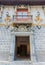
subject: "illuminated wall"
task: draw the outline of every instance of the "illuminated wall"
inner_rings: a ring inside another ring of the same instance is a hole
[[[28,16],[30,16],[28,20],[24,20],[23,19],[21,21],[17,21],[16,16],[15,16],[17,12],[17,9],[18,7],[17,6],[4,6],[3,5],[0,7],[0,60],[10,60],[12,58],[12,60],[14,60],[14,58],[13,58],[13,53],[14,53],[13,45],[14,45],[14,42],[15,41],[13,36],[15,35],[11,34],[11,31],[10,30],[13,28],[12,25],[11,25],[12,23],[31,23],[34,24],[34,26],[33,26],[33,31],[31,30],[33,32],[33,43],[32,44],[34,46],[34,51],[35,53],[32,54],[35,57],[36,57],[35,60],[32,61],[45,61],[45,6],[43,7],[42,6],[28,6],[26,8],[28,8]],[[37,25],[41,25],[41,27],[38,27]],[[24,30],[20,32],[24,32]],[[21,8],[24,8],[25,9],[23,6]],[[19,13],[20,15],[22,14]],[[12,56],[11,58],[10,56]],[[26,15],[24,12],[25,15]],[[14,31],[15,34],[15,31]],[[35,53],[37,53],[35,54]],[[20,8],[20,7],[19,8]],[[36,26],[35,25],[36,25]],[[27,32],[27,31],[26,31]],[[29,31],[30,32],[30,31]],[[13,32],[12,33],[13,33]],[[28,33],[27,33],[28,34]],[[1,59],[2,58],[2,59]]]

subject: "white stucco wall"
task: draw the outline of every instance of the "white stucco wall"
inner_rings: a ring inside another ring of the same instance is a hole
[[[35,38],[35,42],[36,50],[37,54],[36,52],[38,61],[45,61],[45,26],[42,26],[41,29],[38,29],[36,26],[35,30],[35,34],[34,32],[35,36],[34,35]]]
[[[7,31],[4,27],[0,27],[0,60],[8,60],[10,52],[11,39],[10,33],[8,29]]]

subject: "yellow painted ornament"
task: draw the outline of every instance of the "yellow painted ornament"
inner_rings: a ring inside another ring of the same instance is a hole
[[[7,23],[10,19],[10,17],[6,17],[5,20]]]
[[[41,22],[41,20],[40,16],[36,16],[35,19],[36,22]]]

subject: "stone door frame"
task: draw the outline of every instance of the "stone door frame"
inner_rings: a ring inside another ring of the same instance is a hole
[[[10,53],[12,53],[11,59],[13,60],[11,61],[16,61],[14,59],[14,55],[15,51],[14,53],[15,49],[15,44],[16,40],[15,42],[16,38],[14,37],[19,36],[29,36],[30,42],[30,52],[31,60],[29,61],[33,61],[34,57],[33,56],[34,49],[33,51],[33,44],[32,46],[33,42],[33,32],[14,32],[10,34],[12,35],[11,36],[13,40],[12,39],[13,42],[11,46],[11,50]]]

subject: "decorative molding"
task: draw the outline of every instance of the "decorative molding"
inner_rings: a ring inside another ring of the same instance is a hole
[[[29,33],[32,29],[32,24],[28,25],[30,24],[18,24],[16,25],[17,24],[13,25],[13,29],[11,29],[11,32],[15,31],[16,32],[28,32],[29,30]]]

